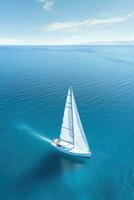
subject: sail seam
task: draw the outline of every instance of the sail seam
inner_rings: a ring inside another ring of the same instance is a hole
[[[74,144],[70,142],[71,141],[63,140],[61,137],[61,141],[66,142],[70,144]]]
[[[67,106],[66,107],[66,108],[71,109],[71,107]]]
[[[71,103],[67,102],[66,103],[71,105]]]
[[[63,128],[71,130],[74,130],[72,128],[62,127]]]

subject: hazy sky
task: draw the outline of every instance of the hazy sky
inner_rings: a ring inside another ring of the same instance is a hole
[[[109,41],[134,40],[134,0],[0,0],[0,44],[73,44],[86,42],[105,41]]]

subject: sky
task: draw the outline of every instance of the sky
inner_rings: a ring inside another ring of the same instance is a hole
[[[134,40],[134,0],[20,0],[0,0],[0,45],[8,45],[12,44],[17,45],[21,44],[24,45],[48,45],[52,45],[77,44],[81,44],[101,42],[126,41]]]

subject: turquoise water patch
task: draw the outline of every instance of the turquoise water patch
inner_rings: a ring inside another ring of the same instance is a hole
[[[54,200],[60,200],[64,199],[77,200],[132,200],[134,196],[134,159],[133,155],[134,137],[134,46],[65,46],[59,47],[53,46],[39,47],[25,47],[17,46],[15,47],[0,47],[0,199],[7,200]],[[49,140],[59,136],[67,91],[70,81],[72,84],[79,112],[88,141],[90,145],[93,155],[90,159],[80,160],[69,158],[59,153],[50,145]]]

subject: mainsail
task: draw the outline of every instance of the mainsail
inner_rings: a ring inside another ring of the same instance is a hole
[[[73,125],[72,114],[72,100],[71,93],[71,89],[69,88],[67,97],[65,107],[63,119],[61,130],[60,139],[64,141],[68,142],[72,144],[74,143]]]
[[[90,152],[90,151],[86,138],[82,125],[77,108],[75,100],[71,86],[68,91],[68,93],[65,107],[64,114],[61,131],[60,138],[62,140],[69,143],[73,144],[73,149],[76,151],[86,152]]]

